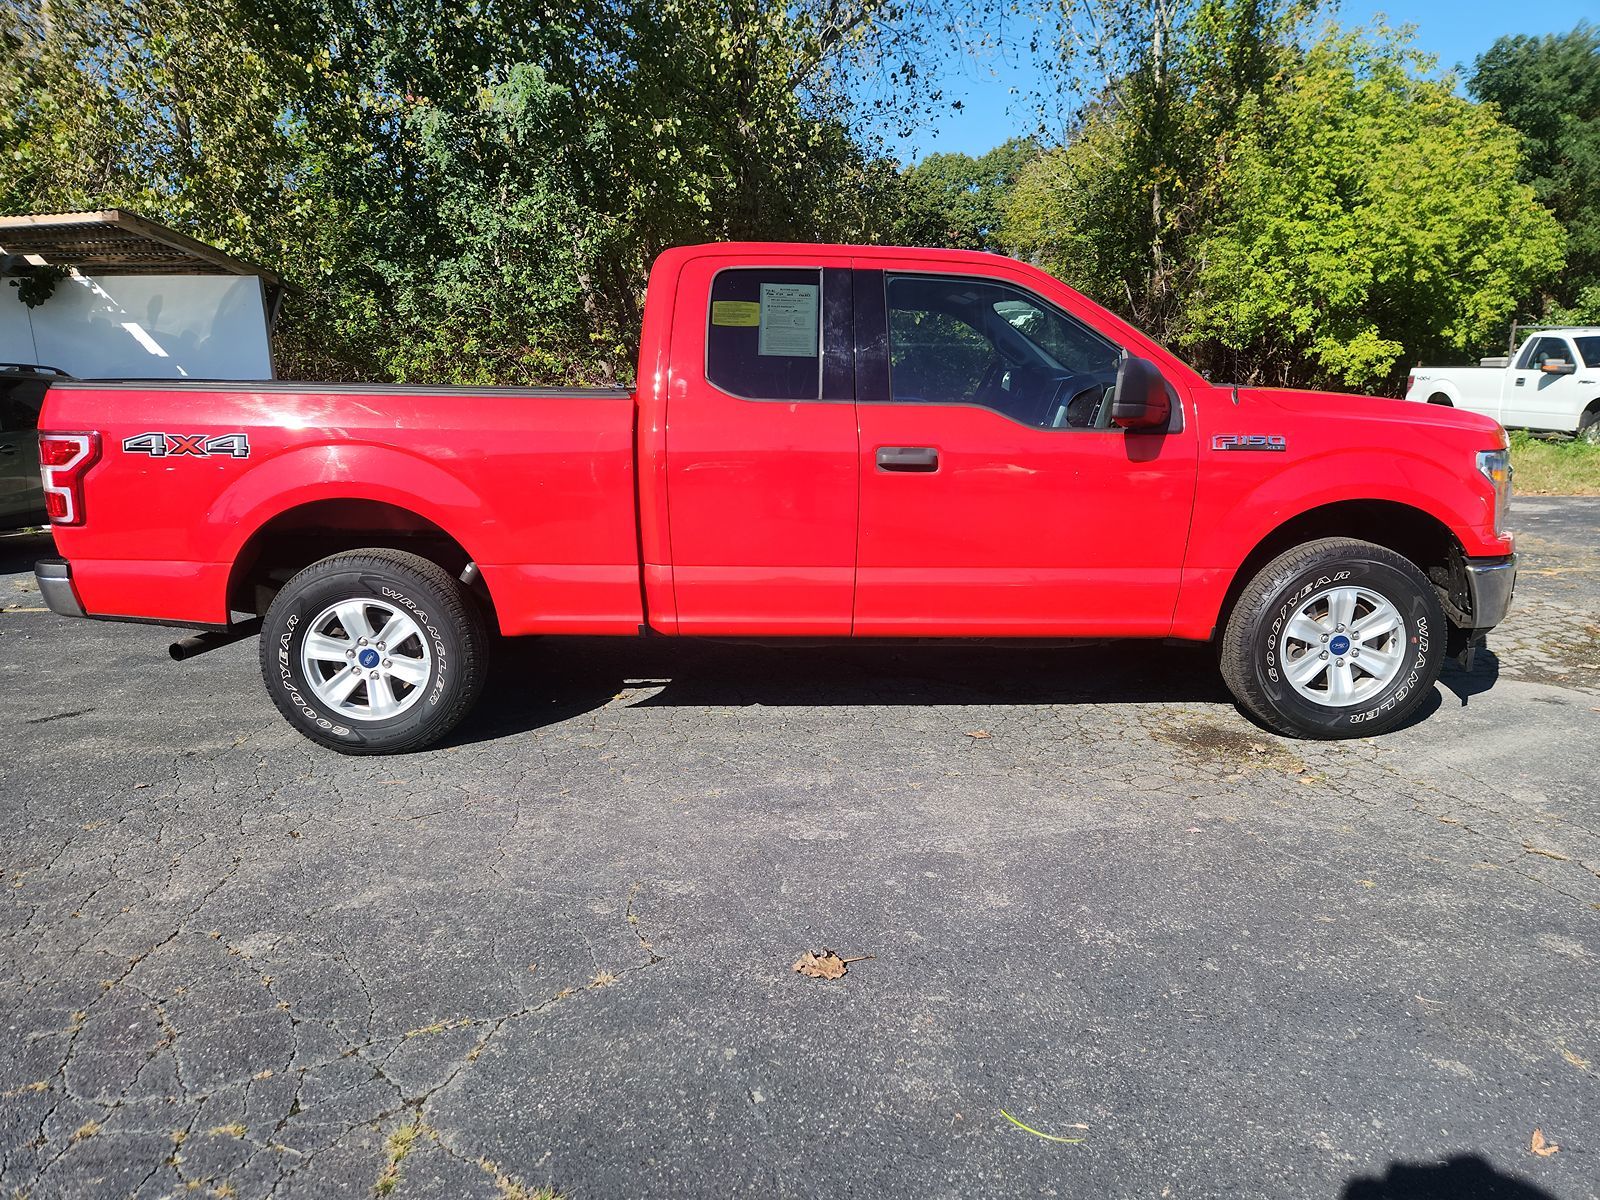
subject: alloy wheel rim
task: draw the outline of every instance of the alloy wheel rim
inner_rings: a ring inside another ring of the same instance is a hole
[[[433,653],[419,623],[405,611],[386,602],[368,598],[352,598],[328,606],[311,621],[301,646],[300,660],[304,675],[318,699],[345,719],[360,721],[387,720],[407,711],[421,699],[432,672]]]
[[[1280,634],[1277,654],[1281,673],[1298,695],[1325,708],[1344,708],[1368,702],[1384,691],[1400,671],[1406,659],[1405,622],[1396,606],[1382,594],[1368,587],[1340,586],[1318,592],[1299,606]]]

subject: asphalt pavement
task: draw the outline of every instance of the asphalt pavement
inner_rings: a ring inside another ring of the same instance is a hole
[[[393,759],[340,758],[291,732],[264,695],[251,642],[173,664],[168,629],[61,619],[44,612],[25,568],[48,537],[0,540],[0,1197],[529,1197],[545,1186],[572,1200],[648,1197],[1439,1197],[1579,1200],[1600,1195],[1600,785],[1600,500],[1528,498],[1514,506],[1524,559],[1516,612],[1470,674],[1451,668],[1421,720],[1376,740],[1302,744],[1263,733],[1233,708],[1203,648],[1124,643],[1082,647],[777,647],[555,639],[503,646],[483,708],[442,749]],[[804,950],[862,958],[831,982],[789,969]]]

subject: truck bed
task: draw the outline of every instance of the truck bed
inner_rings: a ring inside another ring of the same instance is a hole
[[[286,381],[120,380],[53,384],[45,408],[51,429],[99,432],[99,458],[87,475],[87,518],[83,526],[57,527],[57,544],[73,565],[74,581],[88,612],[205,625],[227,624],[230,611],[250,611],[230,578],[241,562],[255,562],[275,538],[305,539],[338,527],[358,505],[363,521],[394,509],[397,536],[444,536],[457,543],[502,599],[502,632],[634,632],[641,618],[633,465],[634,398],[628,389],[554,389],[303,383]],[[420,514],[428,528],[405,528],[400,512]]]

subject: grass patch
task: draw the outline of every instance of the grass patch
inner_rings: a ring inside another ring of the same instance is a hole
[[[379,1196],[386,1196],[396,1188],[400,1181],[400,1165],[412,1149],[417,1137],[424,1131],[420,1115],[410,1125],[401,1127],[390,1134],[387,1139],[388,1161],[374,1184],[374,1192]]]
[[[1600,445],[1564,439],[1556,440],[1541,438],[1519,430],[1509,434],[1514,473],[1513,494],[1536,495],[1600,495]]]

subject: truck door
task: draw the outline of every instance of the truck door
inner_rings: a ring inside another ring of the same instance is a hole
[[[1160,635],[1171,628],[1193,501],[1197,460],[1194,433],[1177,410],[1170,431],[1128,433],[1110,424],[1110,399],[1122,348],[1017,281],[961,275],[857,269],[857,390],[861,461],[861,505],[854,632],[858,635]]]
[[[776,255],[769,265],[727,265],[713,257],[687,263],[681,276],[674,320],[665,436],[668,522],[678,631],[685,634],[841,636],[850,632],[855,566],[859,459],[853,399],[852,289],[849,270]]]
[[[1557,336],[1543,335],[1530,339],[1518,357],[1505,389],[1499,420],[1507,426],[1569,431],[1574,430],[1582,405],[1577,403],[1576,372],[1554,373],[1545,370],[1545,363],[1559,360],[1582,367],[1567,339]]]

